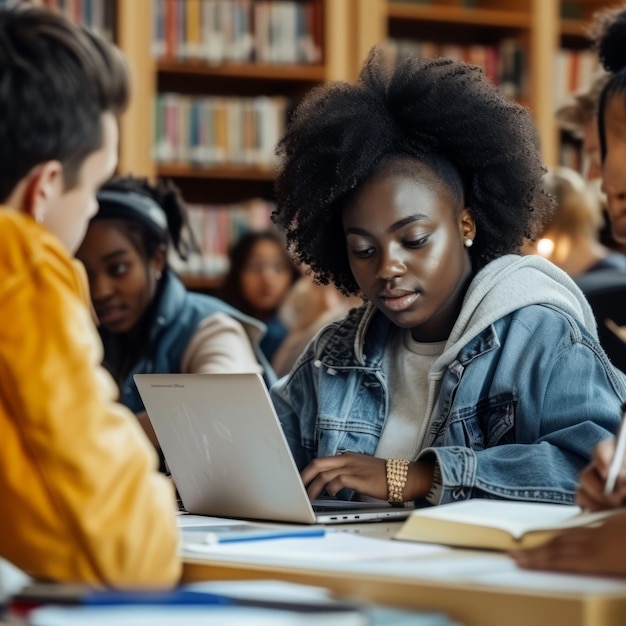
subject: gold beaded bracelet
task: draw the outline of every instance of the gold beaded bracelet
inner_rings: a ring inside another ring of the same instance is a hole
[[[404,502],[403,494],[407,479],[409,462],[408,460],[398,459],[386,459],[386,471],[388,494],[388,502],[393,506],[402,506]]]

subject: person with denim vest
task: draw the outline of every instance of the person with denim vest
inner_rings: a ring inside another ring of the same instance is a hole
[[[265,330],[262,323],[244,314],[217,298],[188,291],[166,261],[169,241],[183,258],[186,254],[186,242],[181,235],[184,219],[184,208],[178,190],[170,183],[151,184],[141,179],[122,177],[109,182],[98,194],[99,210],[92,220],[77,255],[86,267],[92,299],[104,347],[104,364],[119,385],[121,402],[135,412],[153,443],[158,445],[133,379],[136,373],[224,373],[261,372],[270,386],[276,378],[258,344]]]
[[[594,445],[615,432],[626,393],[626,380],[610,363],[599,344],[593,314],[582,293],[566,274],[542,258],[518,256],[524,237],[534,237],[553,210],[552,199],[542,190],[543,169],[529,112],[504,97],[476,67],[446,59],[424,60],[411,57],[397,64],[379,48],[371,53],[356,84],[332,83],[307,95],[296,111],[281,142],[275,221],[284,228],[295,261],[308,263],[319,283],[332,283],[345,294],[363,294],[367,304],[319,332],[290,372],[272,388],[273,401],[311,499],[321,494],[388,500],[393,505],[425,500],[434,505],[478,497],[570,504],[574,499],[578,474],[588,461]]]

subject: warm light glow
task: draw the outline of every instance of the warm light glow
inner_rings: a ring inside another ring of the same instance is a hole
[[[541,238],[543,239],[538,240],[536,245],[537,253],[545,258],[549,258],[553,252],[555,247],[554,243],[551,239],[545,238]]]

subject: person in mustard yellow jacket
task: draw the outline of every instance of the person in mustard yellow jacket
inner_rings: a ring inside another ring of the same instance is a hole
[[[156,471],[156,454],[131,413],[115,401],[118,390],[100,363],[103,353],[91,313],[85,270],[72,258],[97,207],[96,192],[116,168],[118,136],[117,114],[125,108],[129,91],[127,65],[118,50],[84,28],[71,25],[66,19],[41,8],[0,10],[0,204],[0,401],[0,556],[37,579],[83,582],[112,587],[166,587],[176,583],[180,574],[174,493],[170,482]]]

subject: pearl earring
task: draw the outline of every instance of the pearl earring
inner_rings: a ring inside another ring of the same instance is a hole
[[[467,238],[464,240],[464,244],[467,249],[473,245],[473,241],[471,238]]]
[[[162,272],[158,270],[155,273],[155,277],[158,282],[160,280],[162,276]]]

